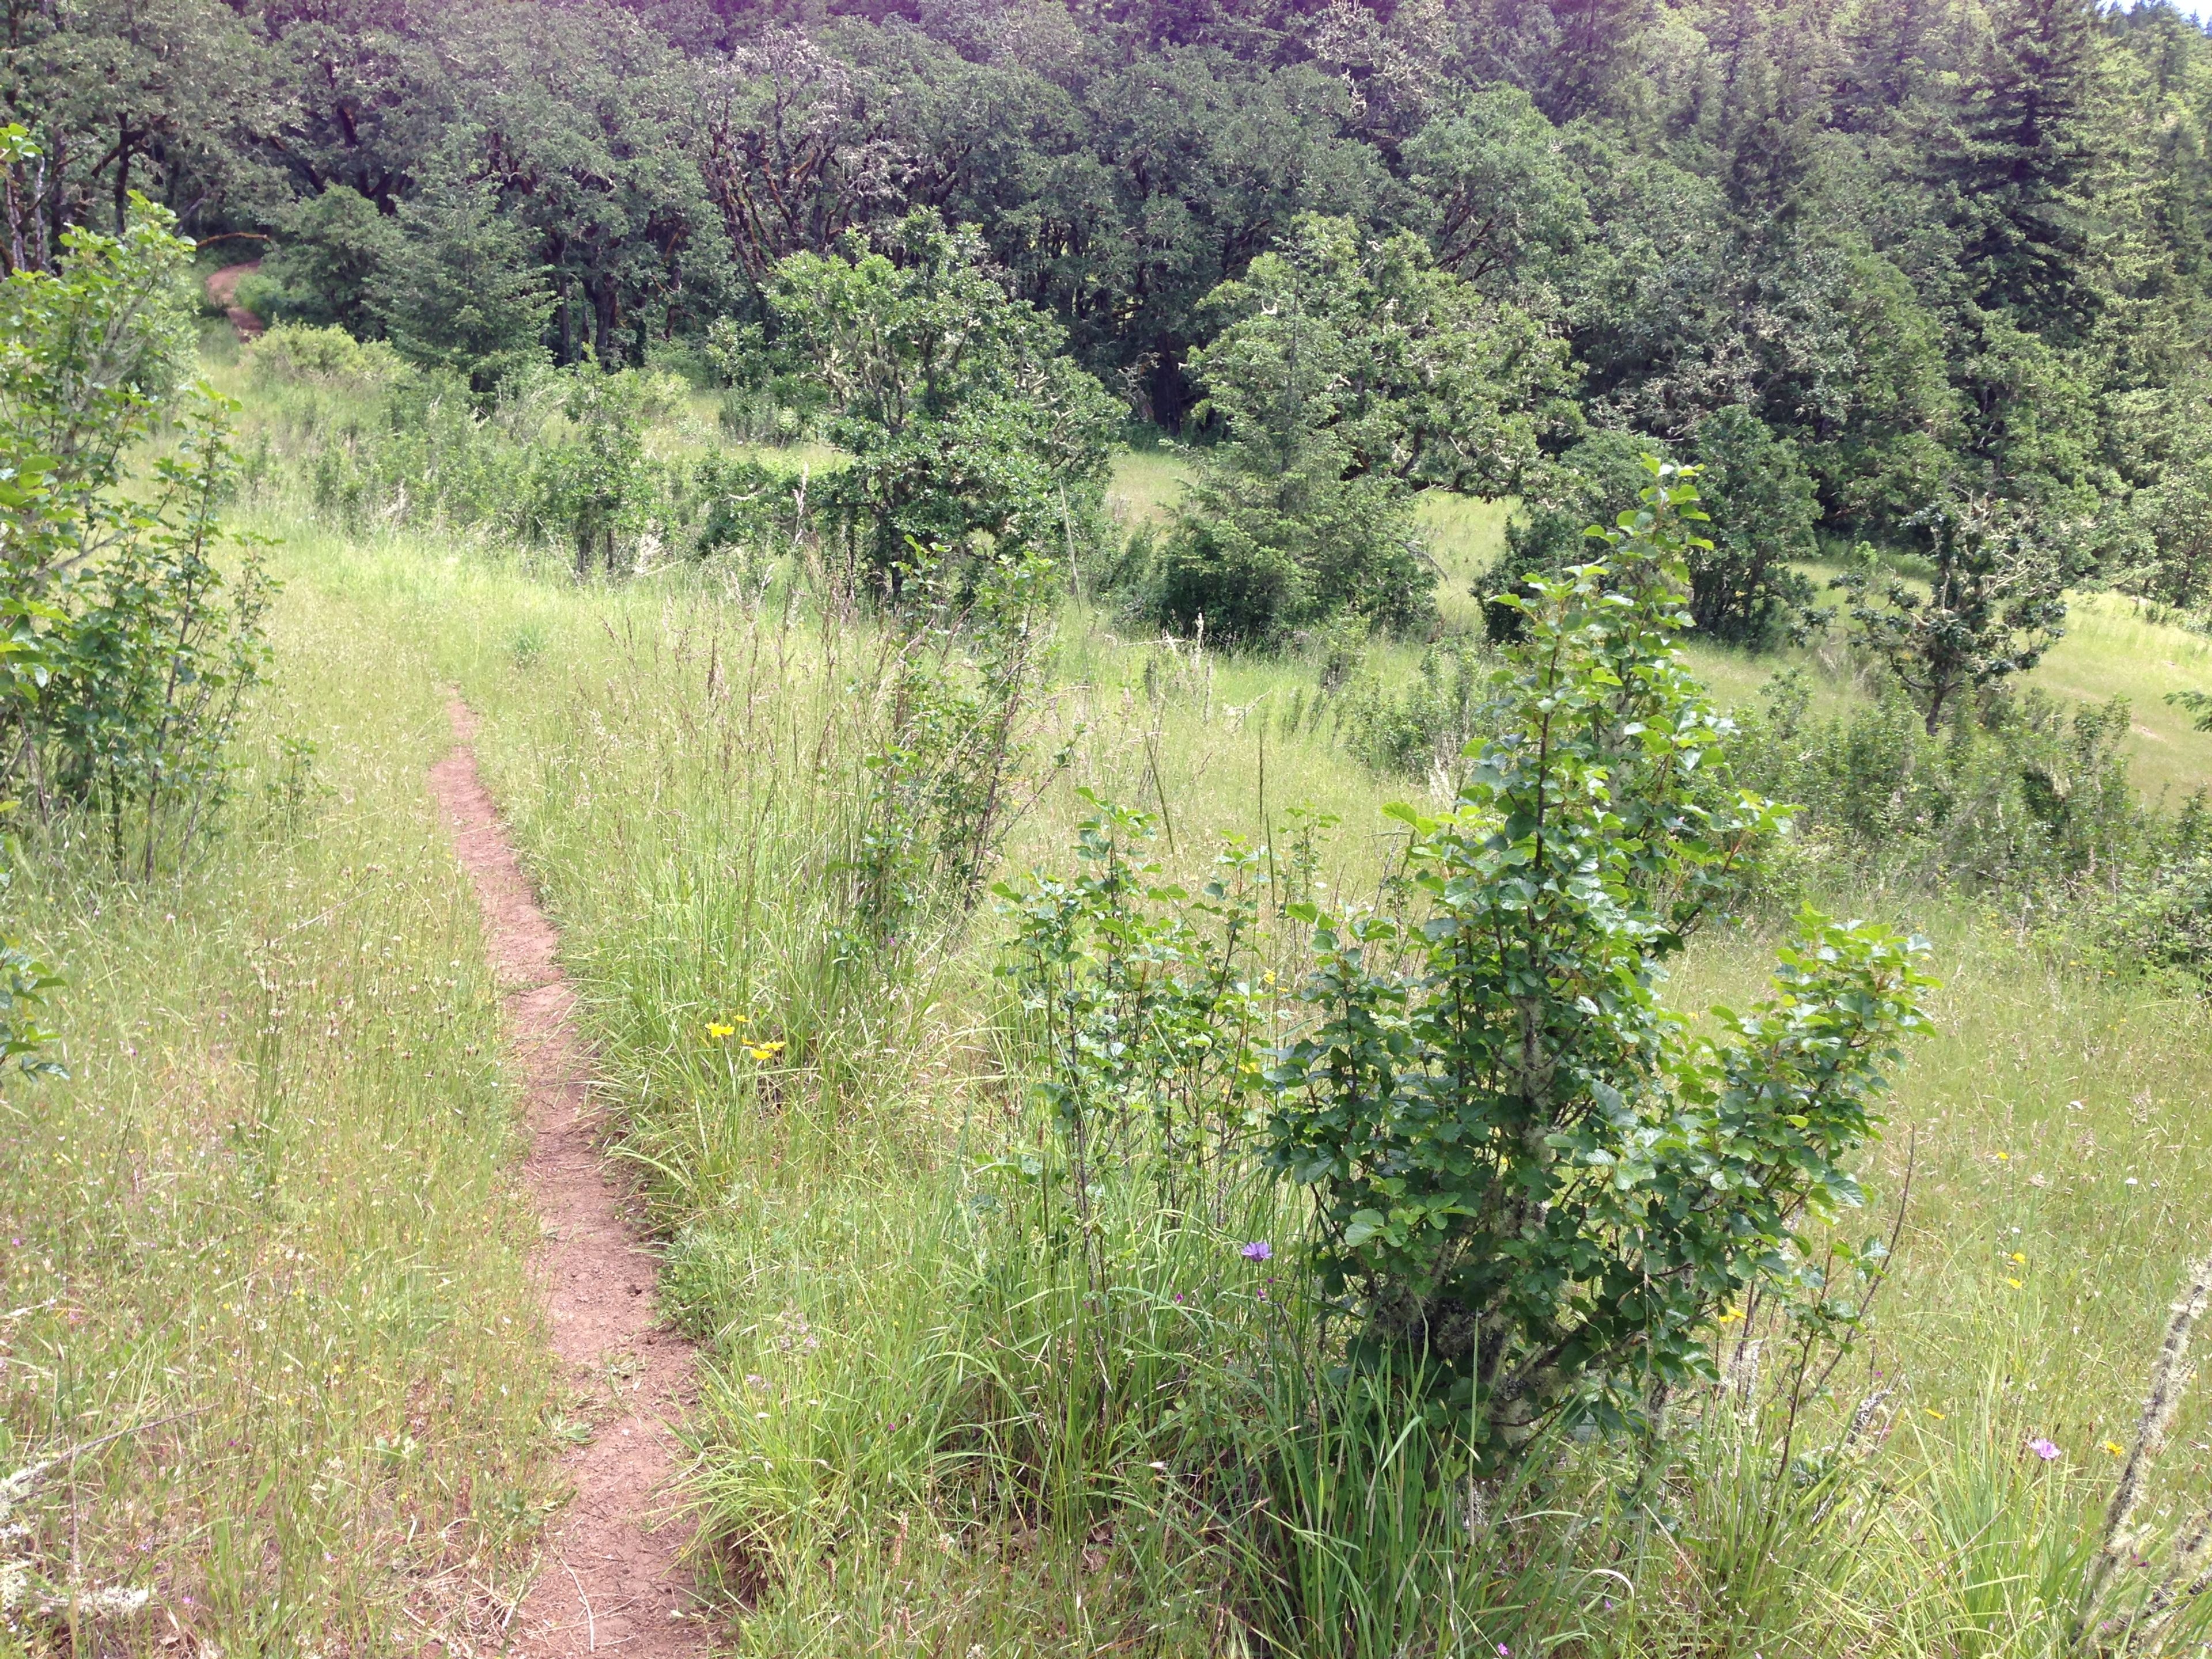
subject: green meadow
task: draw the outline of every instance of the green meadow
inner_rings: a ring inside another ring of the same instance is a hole
[[[6,1444],[77,1449],[15,1499],[41,1583],[149,1592],[149,1612],[56,1613],[25,1650],[305,1652],[495,1644],[563,1496],[548,1466],[581,1416],[554,1388],[524,1261],[534,1227],[515,1196],[514,1097],[474,915],[423,788],[453,686],[482,714],[481,763],[563,939],[614,1139],[665,1252],[659,1305],[707,1355],[680,1501],[719,1639],[746,1654],[2058,1654],[2184,1267],[2205,1249],[2212,1019],[2192,989],[2117,968],[2066,928],[2024,931],[2002,904],[1907,887],[1814,884],[1826,908],[1910,926],[1933,940],[1935,1031],[1908,1054],[1852,1225],[1896,1242],[1868,1334],[1810,1385],[1789,1329],[1750,1319],[1714,1333],[1717,1385],[1676,1407],[1677,1444],[1656,1474],[1605,1442],[1559,1443],[1531,1477],[1477,1489],[1419,1417],[1326,1416],[1291,1264],[1304,1220],[1283,1190],[1247,1183],[1205,1228],[1175,1227],[1128,1194],[1101,1221],[1127,1300],[1102,1313],[1055,1253],[1009,1219],[1048,1136],[1003,963],[1011,922],[994,903],[927,918],[875,958],[856,961],[840,919],[890,683],[880,625],[817,604],[793,565],[747,585],[711,562],[578,584],[556,561],[457,532],[318,522],[246,392],[278,451],[246,507],[279,546],[275,685],[254,708],[225,830],[174,880],[125,887],[95,878],[96,848],[64,848],[20,893],[29,932],[70,978],[57,1003],[71,1078],[9,1091]],[[1105,605],[1060,603],[1001,872],[1065,869],[1093,796],[1152,813],[1161,879],[1200,884],[1226,836],[1261,848],[1340,903],[1380,893],[1402,832],[1380,809],[1437,787],[1352,760],[1306,658],[1220,655],[1146,637]],[[2160,696],[2199,682],[2206,641],[2092,594],[2033,682],[2069,701],[2131,696],[2136,787],[2169,806],[2204,781],[2207,742]],[[1784,919],[1751,913],[1700,939],[1666,992],[1687,1011],[1757,994]],[[1470,590],[1502,541],[1504,507],[1440,500],[1425,509],[1453,630],[1478,625]],[[1719,701],[1750,705],[1778,667],[1801,666],[1834,709],[1864,700],[1866,678],[1832,644],[1759,659],[1691,645]],[[2145,1513],[2170,1528],[2205,1500],[2203,1404],[2187,1405]],[[1111,495],[1124,529],[1162,510],[1178,475],[1172,456],[1122,459]],[[1419,646],[1375,644],[1360,673],[1385,690],[1414,672]],[[1271,914],[1265,947],[1288,984],[1305,958],[1297,928]]]

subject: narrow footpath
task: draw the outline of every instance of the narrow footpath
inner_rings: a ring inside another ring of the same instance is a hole
[[[476,715],[457,697],[448,704],[457,745],[430,770],[430,787],[452,826],[457,854],[474,881],[490,958],[503,989],[509,1043],[525,1083],[531,1145],[523,1174],[548,1234],[536,1266],[550,1305],[553,1345],[577,1394],[592,1401],[592,1437],[565,1459],[576,1493],[548,1535],[544,1562],[516,1618],[511,1654],[538,1659],[605,1652],[627,1659],[671,1659],[708,1653],[707,1631],[678,1561],[685,1531],[678,1522],[653,1523],[671,1506],[665,1488],[680,1452],[672,1428],[693,1395],[696,1355],[689,1344],[657,1326],[653,1308],[656,1261],[624,1216],[624,1189],[599,1156],[582,1046],[574,1026],[574,994],[556,962],[557,933],[538,906],[475,763]]]
[[[236,291],[242,278],[258,270],[261,263],[258,258],[219,269],[208,276],[205,286],[209,297],[224,313],[242,343],[258,338],[264,331],[265,325],[260,316],[236,303]]]

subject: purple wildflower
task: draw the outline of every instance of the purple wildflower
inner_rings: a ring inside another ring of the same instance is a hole
[[[1273,1255],[1272,1244],[1263,1240],[1247,1243],[1240,1247],[1239,1253],[1244,1259],[1256,1262],[1271,1260]]]
[[[2046,1437],[2038,1437],[2027,1442],[2027,1449],[2045,1462],[2055,1461],[2061,1456],[2060,1447]]]

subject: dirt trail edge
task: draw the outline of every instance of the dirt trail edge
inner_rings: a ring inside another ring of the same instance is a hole
[[[259,270],[261,262],[258,258],[222,268],[210,274],[206,280],[206,290],[211,301],[222,309],[241,343],[257,338],[264,331],[265,325],[260,316],[234,302],[236,291],[241,278]]]
[[[679,1451],[672,1426],[692,1396],[696,1358],[690,1345],[656,1326],[652,1297],[657,1261],[624,1218],[624,1191],[598,1156],[582,1047],[573,1022],[574,994],[556,961],[557,934],[538,906],[475,763],[476,715],[456,697],[447,704],[457,746],[429,772],[430,789],[451,822],[457,854],[475,884],[491,959],[504,989],[509,1040],[524,1076],[531,1146],[523,1170],[548,1232],[537,1266],[549,1300],[553,1345],[577,1389],[599,1402],[592,1439],[565,1459],[577,1495],[547,1540],[547,1559],[517,1614],[511,1652],[533,1659],[610,1651],[629,1659],[708,1654],[707,1632],[678,1563],[684,1528],[653,1519],[669,1506],[664,1490]]]

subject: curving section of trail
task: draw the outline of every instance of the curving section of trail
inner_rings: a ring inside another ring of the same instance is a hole
[[[665,1489],[680,1454],[673,1427],[692,1395],[696,1358],[691,1346],[658,1326],[652,1306],[656,1261],[624,1216],[625,1192],[597,1152],[584,1050],[573,1021],[574,994],[556,962],[557,933],[538,905],[475,763],[473,713],[457,697],[448,704],[457,744],[430,772],[430,788],[451,825],[457,854],[475,884],[490,957],[503,988],[510,1046],[525,1082],[530,1146],[523,1173],[548,1233],[538,1263],[549,1304],[553,1344],[578,1394],[593,1401],[592,1438],[567,1458],[576,1496],[548,1538],[546,1559],[517,1616],[511,1654],[538,1659],[609,1651],[624,1659],[684,1659],[708,1653],[708,1632],[679,1563],[684,1529],[656,1515],[669,1507]]]
[[[265,324],[257,314],[236,303],[236,291],[241,279],[258,270],[261,263],[258,258],[219,269],[207,276],[205,287],[210,301],[222,310],[241,342],[254,340],[264,331]]]

